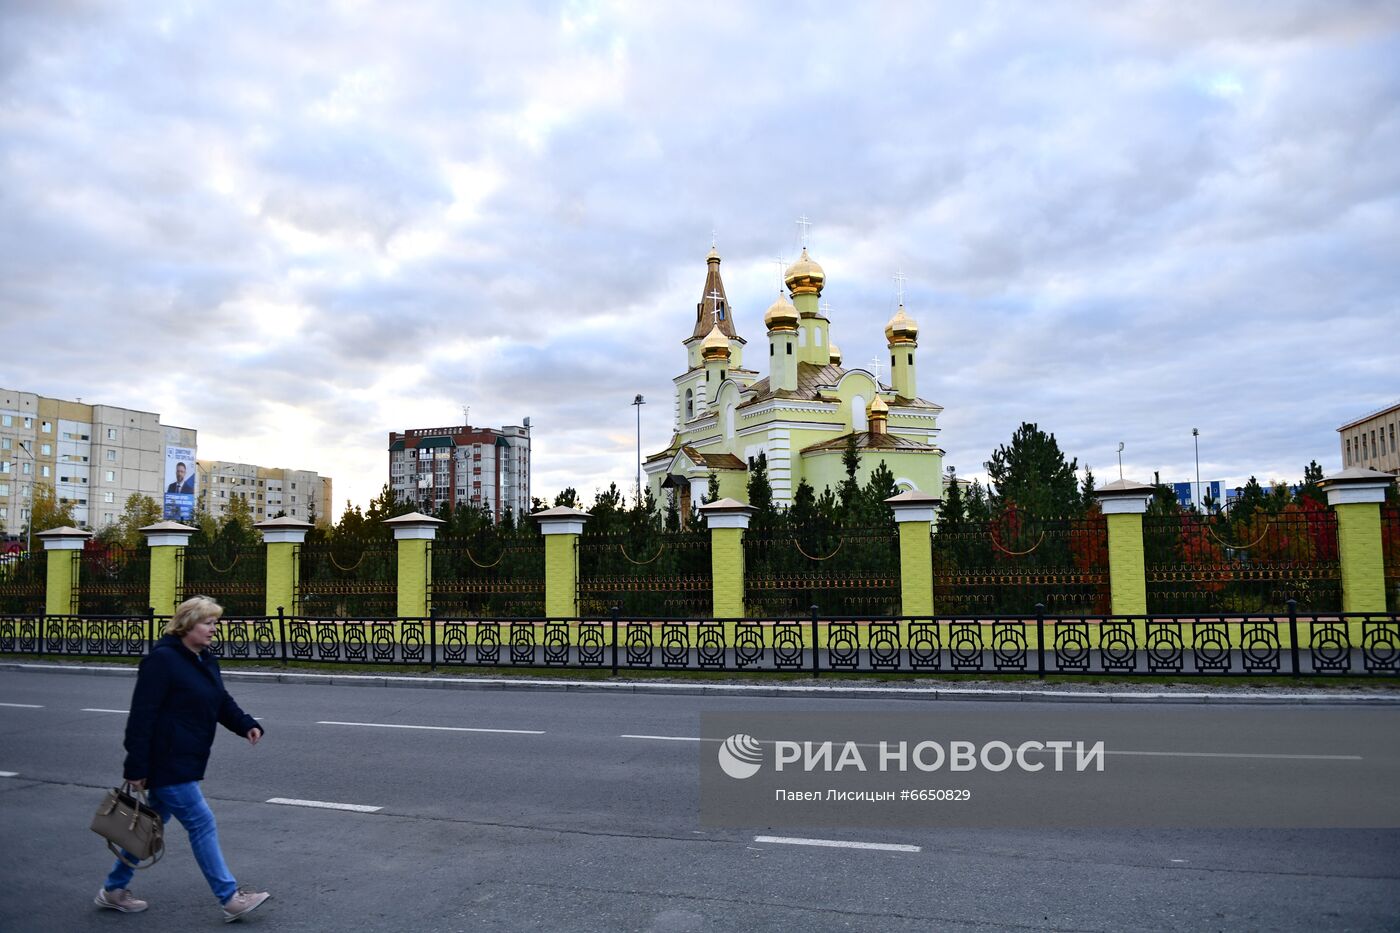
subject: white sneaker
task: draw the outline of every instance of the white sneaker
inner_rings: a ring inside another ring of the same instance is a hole
[[[235,922],[250,913],[270,898],[270,894],[265,892],[255,892],[241,887],[229,900],[222,905],[225,922]]]
[[[109,891],[103,888],[95,895],[94,902],[97,906],[122,912],[141,912],[147,910],[149,902],[135,898],[128,889],[122,888]]]

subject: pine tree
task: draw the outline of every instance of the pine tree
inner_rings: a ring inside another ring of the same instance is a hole
[[[574,487],[570,486],[560,492],[555,498],[553,503],[554,507],[559,507],[578,508],[578,497],[577,492]]]
[[[838,495],[843,515],[843,522],[847,524],[859,523],[860,497],[860,488],[857,478],[860,462],[860,456],[854,433],[847,435],[845,448],[842,457],[842,462],[846,477],[840,484]]]
[[[752,528],[765,529],[773,525],[776,514],[773,499],[771,484],[768,477],[766,453],[761,451],[756,458],[749,458],[748,504],[755,509],[751,521]]]
[[[717,501],[720,497],[720,485],[718,476],[715,472],[711,472],[708,477],[707,491],[703,501],[707,504]]]
[[[991,493],[992,505],[1002,510],[1012,503],[1018,508],[1038,517],[1069,517],[1083,513],[1083,500],[1077,479],[1077,459],[1066,460],[1053,434],[1046,434],[1033,423],[1022,423],[1014,433],[1010,444],[999,447],[985,464],[995,492]]]
[[[1080,487],[1082,507],[1085,511],[1096,504],[1096,500],[1095,492],[1096,488],[1096,482],[1095,477],[1090,466],[1086,463],[1084,468],[1085,472],[1084,478]]]
[[[961,488],[961,484],[957,480],[955,474],[950,472],[945,483],[944,499],[939,513],[938,528],[952,533],[961,531],[967,519]]]

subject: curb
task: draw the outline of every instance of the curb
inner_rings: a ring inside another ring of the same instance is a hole
[[[255,683],[284,683],[371,687],[413,687],[429,689],[480,690],[526,690],[568,692],[602,692],[681,696],[931,700],[990,702],[1025,702],[1149,704],[1400,706],[1400,693],[1373,693],[1356,691],[1319,693],[1241,693],[1226,689],[1218,691],[1067,690],[993,687],[920,687],[831,685],[711,684],[635,681],[571,681],[489,677],[441,677],[275,672],[231,670],[221,672],[225,679]],[[0,671],[134,676],[137,668],[51,663],[0,662]]]

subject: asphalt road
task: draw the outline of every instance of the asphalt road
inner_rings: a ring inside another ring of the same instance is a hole
[[[1389,807],[1400,785],[1400,709],[880,701],[673,696],[230,683],[242,706],[266,722],[268,736],[257,748],[221,732],[203,789],[218,816],[225,854],[240,882],[273,891],[274,899],[246,923],[285,930],[881,930],[1394,930],[1400,927],[1400,829],[962,829],[910,826],[799,831],[765,826],[707,829],[698,812],[701,714],[717,712],[936,713],[950,733],[976,740],[1051,733],[1102,737],[1110,749],[1169,753],[1111,758],[1152,796],[1206,796],[1200,776],[1243,787],[1275,809],[1320,790]],[[140,917],[100,911],[90,903],[111,860],[87,824],[103,790],[119,778],[122,730],[133,681],[130,677],[0,671],[0,925],[0,931],[190,930],[221,919],[179,828],[172,828],[167,859],[132,884],[153,907]],[[1253,757],[1212,757],[1207,735],[1253,735]],[[852,848],[757,841],[769,835],[907,848]],[[367,813],[269,803],[274,797],[381,808]]]

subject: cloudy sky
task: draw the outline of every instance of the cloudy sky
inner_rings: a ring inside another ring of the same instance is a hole
[[[940,404],[946,461],[971,476],[1022,420],[1038,422],[1103,480],[1116,478],[1118,442],[1129,478],[1187,480],[1194,475],[1191,429],[1198,426],[1203,478],[1297,478],[1310,458],[1339,469],[1337,426],[1400,399],[1400,13],[1393,3],[850,3],[260,4],[8,0],[0,19],[0,385],[159,412],[165,423],[198,428],[201,457],[312,469],[334,476],[337,499],[365,503],[386,479],[389,430],[460,423],[465,405],[475,425],[534,424],[534,494],[629,483],[635,468],[635,394],[643,393],[643,453],[662,448],[713,235],[740,331],[762,367],[762,314],[776,293],[776,257],[794,258],[805,214],[812,256],[825,266],[833,335],[851,367],[886,356],[881,329],[895,306],[895,272],[908,276],[906,306],[920,324],[920,395]]]

